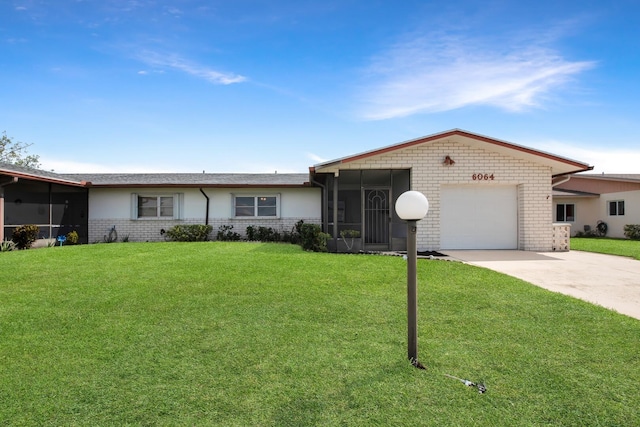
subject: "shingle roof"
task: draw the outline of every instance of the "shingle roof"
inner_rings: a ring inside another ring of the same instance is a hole
[[[599,174],[587,174],[582,173],[574,176],[578,178],[581,177],[595,179],[613,180],[634,181],[640,182],[640,174],[605,174],[607,173]]]
[[[555,187],[552,191],[552,195],[555,197],[596,197],[600,195],[598,193],[586,192],[573,190],[563,189],[555,189]]]
[[[80,186],[84,184],[82,178],[78,176],[67,176],[48,171],[27,167],[17,165],[4,162],[0,162],[0,174],[20,177],[23,178],[33,179],[42,181],[55,182]]]
[[[308,186],[309,174],[241,174],[233,173],[229,174],[205,173],[135,173],[133,174],[64,174],[70,179],[89,181],[89,186],[98,187],[165,186],[200,187],[259,187]]]
[[[229,174],[203,173],[150,173],[106,174],[62,174],[0,162],[0,174],[8,175],[37,180],[63,183],[80,186],[129,187],[151,186],[188,187],[296,187],[309,186],[309,175],[289,173],[281,174],[243,174],[233,173]]]

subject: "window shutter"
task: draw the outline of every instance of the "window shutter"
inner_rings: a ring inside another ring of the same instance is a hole
[[[183,219],[183,193],[176,193],[173,195],[174,207],[173,205],[174,213],[174,219],[178,219],[179,220]]]
[[[138,218],[138,194],[132,192],[131,197],[131,208],[130,217],[133,221],[134,220]]]
[[[236,215],[236,196],[234,193],[230,193],[231,199],[231,207],[230,218],[234,218]]]

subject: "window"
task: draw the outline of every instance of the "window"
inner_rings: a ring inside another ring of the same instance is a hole
[[[556,221],[561,222],[575,222],[575,204],[557,204],[556,209]]]
[[[279,196],[266,195],[262,196],[242,196],[236,195],[234,198],[234,215],[237,217],[279,217]]]
[[[157,195],[148,195],[132,194],[132,219],[151,219],[155,218],[166,219],[180,219],[182,196],[181,194],[165,195],[167,194]]]
[[[623,216],[625,213],[625,209],[624,202],[623,200],[621,201],[612,201],[608,202],[609,204],[609,215],[612,216]]]

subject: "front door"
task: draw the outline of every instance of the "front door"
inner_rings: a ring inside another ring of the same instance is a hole
[[[363,237],[365,246],[364,250],[389,250],[390,232],[390,208],[391,204],[389,188],[365,188],[363,191],[363,231],[364,229]]]

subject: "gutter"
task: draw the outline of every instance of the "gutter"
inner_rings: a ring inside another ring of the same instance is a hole
[[[586,168],[582,169],[566,173],[562,173],[554,175],[552,175],[552,178],[555,178],[561,176],[567,176],[572,175],[578,173],[591,171],[596,167],[594,166],[589,166]]]
[[[203,190],[202,188],[199,188],[199,190],[203,195],[206,199],[206,206],[205,221],[205,225],[209,225],[209,215],[210,199],[207,195]]]

